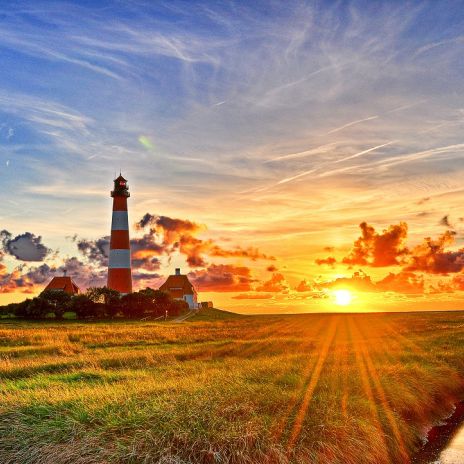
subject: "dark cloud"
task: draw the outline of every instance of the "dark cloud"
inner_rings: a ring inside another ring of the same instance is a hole
[[[364,222],[359,225],[363,234],[355,241],[353,247],[348,256],[344,257],[342,262],[349,265],[367,265],[375,267],[381,267],[401,264],[408,253],[405,243],[408,228],[406,223],[402,222],[400,224],[390,226],[381,233],[377,233],[373,227]]]
[[[107,282],[107,270],[96,267],[91,263],[87,263],[83,262],[76,257],[72,257],[65,260],[61,266],[57,270],[56,275],[62,275],[66,271],[67,275],[71,277],[82,290],[91,287],[97,287],[106,286]]]
[[[37,285],[41,285],[48,281],[55,270],[55,268],[49,267],[46,263],[39,266],[28,269],[23,265],[16,267],[12,272],[8,273],[5,266],[0,264],[0,293],[9,293],[19,291],[23,293],[31,293],[35,291]]]
[[[337,261],[336,258],[329,256],[329,257],[321,259],[316,259],[315,262],[318,265],[326,265],[332,268],[333,268]]]
[[[255,290],[259,292],[265,292],[284,293],[288,293],[289,289],[289,286],[283,274],[279,273],[274,273],[270,279],[264,282],[257,286]]]
[[[425,238],[422,244],[415,247],[412,251],[405,270],[426,272],[432,274],[444,274],[460,272],[464,267],[464,249],[460,249],[456,251],[447,251],[444,249],[454,243],[456,233],[452,231],[447,231],[435,240],[429,237]]]
[[[265,269],[269,272],[275,272],[279,269],[274,265],[270,265]]]
[[[145,272],[138,270],[134,270],[132,273],[133,282],[135,282],[137,287],[142,288],[146,287],[157,288],[161,285],[162,276],[157,273],[153,273]]]
[[[92,263],[101,266],[107,267],[108,265],[109,254],[110,244],[110,236],[106,236],[96,240],[92,240],[82,239],[77,240],[77,247],[80,252]]]
[[[251,285],[254,281],[251,276],[251,272],[248,267],[223,264],[216,265],[212,264],[206,269],[189,272],[188,276],[199,292],[244,292],[252,290]]]
[[[454,226],[451,224],[449,219],[449,215],[446,215],[440,219],[439,224],[448,228],[449,229],[454,229]]]
[[[154,242],[155,238],[153,234],[149,233],[140,238],[134,238],[130,240],[132,263],[135,268],[139,267],[148,270],[158,270],[160,267],[160,260],[156,257],[165,252],[165,247]],[[109,258],[110,240],[110,236],[105,236],[95,240],[81,239],[76,241],[78,249],[92,265],[99,267],[107,267]]]
[[[148,271],[156,271],[160,269],[161,267],[161,261],[156,257],[145,257],[137,259],[132,258],[132,267],[135,269],[144,269]]]
[[[19,260],[28,262],[35,261],[43,261],[45,258],[52,250],[46,247],[42,242],[42,236],[37,236],[29,232],[26,232],[13,238],[12,234],[6,230],[2,230],[0,233],[0,240],[4,252],[14,257]]]
[[[136,224],[137,229],[143,229],[149,226],[153,230],[158,233],[163,233],[164,243],[172,243],[176,241],[179,235],[187,233],[192,234],[204,229],[205,227],[192,221],[155,215],[147,213]]]

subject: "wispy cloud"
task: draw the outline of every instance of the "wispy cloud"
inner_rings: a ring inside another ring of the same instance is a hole
[[[348,123],[327,132],[327,135],[332,134],[336,132],[338,132],[344,129],[361,123],[364,122],[376,119],[380,116],[374,115],[376,116],[372,116],[354,121]]]

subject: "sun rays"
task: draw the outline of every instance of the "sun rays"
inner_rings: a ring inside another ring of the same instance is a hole
[[[397,328],[381,316],[366,320],[357,315],[335,316],[325,319],[325,326],[315,326],[307,329],[310,341],[316,335],[320,342],[314,350],[307,353],[308,363],[301,376],[300,384],[288,408],[277,422],[275,438],[284,442],[288,453],[292,454],[301,444],[312,421],[321,394],[327,389],[337,399],[340,412],[345,421],[353,420],[353,394],[366,407],[370,418],[370,425],[375,431],[377,452],[382,456],[378,464],[394,462],[408,462],[408,451],[403,438],[405,431],[400,424],[400,419],[385,384],[385,366],[398,362],[405,344],[404,336],[397,335]],[[352,295],[343,293],[335,296],[343,307],[351,302]],[[329,376],[335,376],[338,380],[330,385],[326,383]],[[300,347],[306,353],[309,345]],[[414,347],[416,353],[420,348]]]

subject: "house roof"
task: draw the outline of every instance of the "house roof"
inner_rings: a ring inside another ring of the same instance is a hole
[[[79,288],[74,282],[71,277],[63,276],[54,277],[46,287],[45,290],[61,290],[71,294],[75,294],[79,292]]]
[[[186,275],[170,275],[167,279],[165,283],[160,286],[160,290],[164,291],[168,291],[174,295],[175,294],[180,296],[188,294],[192,294],[192,295],[196,293],[196,291]]]

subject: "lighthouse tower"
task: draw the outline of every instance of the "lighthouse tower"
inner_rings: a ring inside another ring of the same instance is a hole
[[[131,260],[128,224],[127,199],[130,195],[128,189],[127,180],[120,174],[114,181],[114,190],[110,193],[113,198],[113,204],[110,249],[107,287],[118,291],[123,294],[132,293]]]

